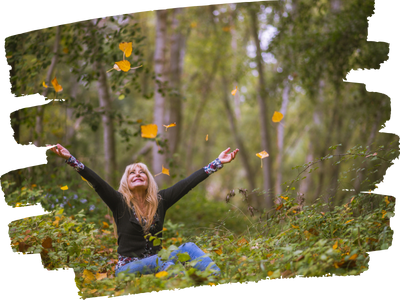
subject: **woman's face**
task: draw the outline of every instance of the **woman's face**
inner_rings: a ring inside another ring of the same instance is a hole
[[[135,166],[135,168],[131,170],[129,174],[128,175],[128,186],[131,191],[136,190],[146,190],[148,186],[148,178],[144,170],[139,166]]]

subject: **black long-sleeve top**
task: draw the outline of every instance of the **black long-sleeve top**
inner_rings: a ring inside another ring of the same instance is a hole
[[[78,173],[89,182],[101,198],[111,210],[113,213],[114,220],[117,226],[118,240],[118,248],[117,252],[121,255],[127,257],[136,257],[141,258],[146,256],[155,254],[161,249],[161,245],[153,246],[154,238],[151,242],[145,235],[144,231],[134,213],[126,204],[121,193],[115,190],[105,181],[92,170],[72,157],[66,162],[75,167]],[[222,166],[218,159],[201,169],[200,169],[174,185],[158,192],[159,200],[154,226],[150,227],[150,235],[162,238],[163,225],[165,216],[167,210],[197,185]]]

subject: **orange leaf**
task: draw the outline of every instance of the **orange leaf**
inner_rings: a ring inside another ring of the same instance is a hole
[[[332,247],[333,249],[337,249],[338,247],[338,241],[336,241],[334,245]]]
[[[52,239],[50,237],[46,237],[42,242],[42,246],[45,248],[51,248],[52,246]]]
[[[205,140],[208,141],[208,135],[207,133]]]
[[[358,256],[357,252],[356,254],[353,254],[350,258],[349,256],[349,260],[355,260]]]
[[[291,226],[295,229],[298,229],[300,227],[292,224]]]
[[[56,76],[51,82],[56,92],[60,92],[64,89],[62,87],[58,82],[56,78]]]
[[[97,273],[95,274],[96,280],[100,280],[106,278],[107,278],[107,273]]]
[[[129,61],[125,60],[123,60],[121,61],[115,62],[114,69],[118,70],[116,71],[121,71],[121,70],[125,72],[127,72],[131,69],[131,65]],[[117,65],[117,69],[116,67]]]
[[[244,238],[243,238],[237,242],[238,246],[241,246],[248,243],[248,241]]]
[[[42,85],[44,86],[42,87],[48,88],[48,87],[45,83],[45,81],[43,81]]]
[[[388,196],[387,196],[384,198],[385,200],[387,206],[390,202],[388,199]]]
[[[382,212],[382,218],[384,218],[387,212],[384,210],[382,210],[381,214]]]
[[[276,209],[276,210],[280,210],[283,206],[283,204],[280,204]]]
[[[108,223],[103,221],[102,224],[103,222],[103,226],[101,227],[105,228],[109,228],[109,224]]]
[[[166,132],[168,128],[176,126],[176,122],[175,122],[173,123],[172,123],[168,125],[163,125],[166,129],[165,130]]]
[[[132,54],[132,42],[123,42],[119,44],[119,49],[124,52],[125,56],[128,57]]]
[[[197,22],[193,21],[192,23],[191,21],[190,27],[192,28],[196,28],[197,26]]]
[[[214,250],[213,250],[216,254],[221,255],[222,253],[222,247],[218,248],[220,249]]]
[[[62,190],[68,190],[68,186],[66,185],[59,188]]]
[[[88,270],[85,269],[83,272],[82,278],[83,276],[84,280],[85,285],[86,284],[91,282],[95,280],[96,278],[92,272]]]
[[[157,131],[158,129],[156,124],[151,124],[147,125],[142,125],[141,128],[141,136],[144,138],[155,138],[157,135]]]
[[[207,283],[211,286],[215,286],[216,284],[212,282]]]
[[[280,198],[285,199],[283,200],[288,200],[288,197],[280,196]]]
[[[234,96],[236,94],[237,90],[237,85],[235,89],[231,91],[231,94]]]
[[[352,219],[347,221],[346,220],[345,224],[349,223],[355,219]]]
[[[280,122],[283,118],[284,117],[282,113],[275,111],[272,118],[272,121],[276,123],[276,122]]]

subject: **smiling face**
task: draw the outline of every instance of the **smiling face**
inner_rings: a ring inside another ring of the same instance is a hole
[[[145,172],[141,167],[137,165],[129,172],[127,182],[128,180],[128,186],[131,191],[136,190],[146,190],[148,187],[148,177]]]

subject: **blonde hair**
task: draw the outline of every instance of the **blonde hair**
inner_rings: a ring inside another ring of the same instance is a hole
[[[149,230],[158,207],[158,188],[157,183],[145,164],[141,163],[135,163],[127,166],[123,175],[121,179],[120,184],[118,191],[123,195],[123,198],[129,208],[134,210],[139,221],[146,234]],[[144,171],[148,178],[148,187],[146,191],[145,201],[145,205],[147,209],[144,214],[140,209],[128,186],[128,177],[131,171],[135,169],[138,166]],[[116,225],[114,221],[114,233],[117,238],[116,229]],[[147,221],[143,223],[143,217]]]

